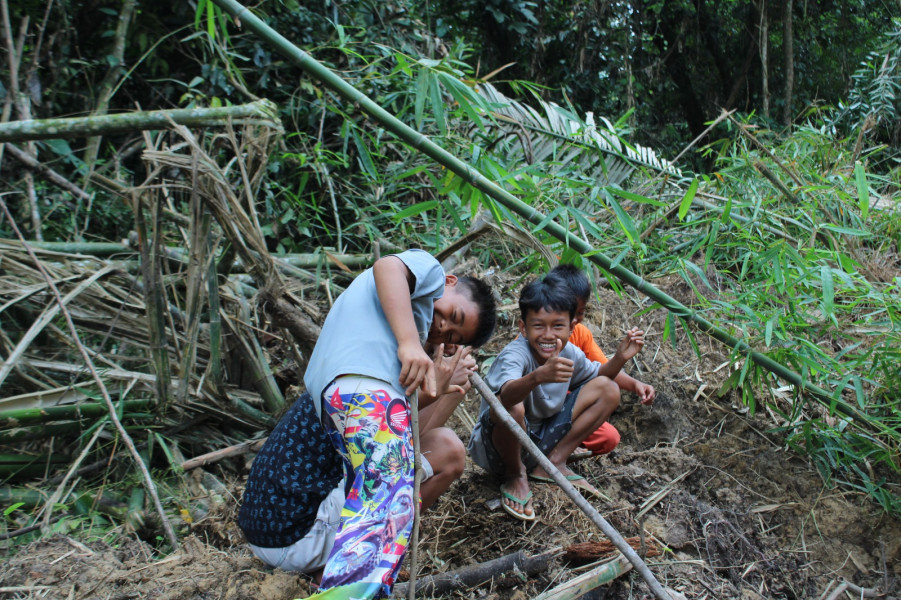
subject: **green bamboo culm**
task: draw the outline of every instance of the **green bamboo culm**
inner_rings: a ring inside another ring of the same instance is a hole
[[[149,111],[140,111],[100,116],[12,121],[0,124],[0,143],[61,138],[72,138],[133,132],[139,130],[154,130],[169,129],[173,123],[193,127],[220,126],[229,119],[236,120],[250,119],[270,121],[273,127],[280,128],[277,112],[273,103],[267,100],[259,100],[248,104],[213,108],[202,108]]]
[[[426,136],[405,124],[277,32],[235,0],[213,0],[231,14],[240,24],[258,35],[311,76],[318,79],[346,100],[359,106],[361,110],[406,143],[430,157],[484,193],[521,217],[536,225],[546,222],[545,215],[520,200],[485,177],[470,165],[463,162],[433,142]],[[831,393],[767,356],[752,349],[748,344],[716,326],[700,315],[629,270],[599,252],[585,258],[653,300],[680,318],[689,319],[703,332],[746,356],[752,361],[797,387],[804,389],[829,408],[878,427],[886,427],[866,417],[854,406],[841,399],[841,390]],[[553,220],[544,225],[544,231],[583,255],[596,250]]]

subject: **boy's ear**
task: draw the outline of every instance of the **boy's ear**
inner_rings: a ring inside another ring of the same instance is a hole
[[[518,321],[520,332],[524,337],[525,335],[525,323],[523,319],[521,319]]]
[[[457,283],[458,279],[457,276],[451,274],[447,274],[445,277],[445,285],[453,287]]]

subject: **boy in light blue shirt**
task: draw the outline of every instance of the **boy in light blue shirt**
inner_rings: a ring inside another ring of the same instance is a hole
[[[238,522],[256,554],[271,565],[310,573],[324,566],[319,596],[369,598],[389,595],[404,555],[413,521],[413,459],[409,397],[418,392],[422,465],[427,477],[421,487],[422,508],[427,508],[461,474],[466,450],[450,429],[441,426],[468,386],[467,375],[476,366],[465,345],[480,345],[491,336],[496,318],[492,293],[479,279],[446,275],[438,262],[425,251],[412,250],[380,259],[348,287],[329,312],[304,376],[308,392],[285,415],[256,459],[248,481]],[[427,343],[436,348],[433,357],[424,350]]]

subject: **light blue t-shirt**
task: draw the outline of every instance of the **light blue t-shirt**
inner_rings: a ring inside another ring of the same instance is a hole
[[[579,387],[589,380],[597,376],[601,363],[589,360],[581,349],[568,341],[559,354],[563,358],[573,360],[573,374],[569,382],[557,383],[544,383],[535,387],[523,401],[527,418],[533,421],[546,419],[556,414],[561,410],[568,391]],[[528,342],[521,334],[503,349],[492,364],[485,378],[485,383],[495,394],[499,393],[504,384],[512,380],[518,379],[536,370],[540,366],[531,351]],[[483,410],[489,406],[483,398],[482,403]]]
[[[359,375],[371,377],[399,386],[401,363],[397,356],[398,344],[381,306],[376,289],[373,271],[370,267],[356,278],[336,301],[327,316],[305,372],[304,379],[307,389],[315,400],[320,400],[323,390],[339,375]],[[427,252],[413,249],[394,255],[402,260],[415,278],[415,283],[411,298],[414,319],[421,341],[425,342],[433,319],[434,301],[444,295],[445,273],[439,262]],[[318,414],[321,410],[321,402],[313,401]]]

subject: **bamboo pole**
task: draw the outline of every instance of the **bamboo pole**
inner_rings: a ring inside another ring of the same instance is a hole
[[[679,317],[693,321],[701,331],[745,355],[749,359],[792,384],[807,391],[829,408],[869,423],[869,419],[840,397],[841,390],[831,393],[762,353],[755,351],[745,342],[717,327],[698,313],[681,303],[639,276],[601,253],[554,221],[547,221],[546,216],[485,177],[470,165],[460,160],[433,142],[428,137],[405,124],[277,32],[235,0],[213,0],[230,13],[240,25],[254,32],[308,74],[318,79],[350,103],[357,106],[386,129],[414,148],[425,154],[519,216],[536,225],[544,223],[543,231],[584,255],[591,253],[586,259],[613,275]]]
[[[522,446],[554,480],[557,484],[609,539],[632,564],[638,572],[645,580],[656,597],[662,600],[671,600],[671,598],[641,558],[617,530],[610,525],[600,514],[578,491],[575,487],[539,449],[524,430],[509,413],[503,405],[478,374],[473,373],[468,377],[473,386],[489,404],[497,417],[517,438]]]
[[[276,106],[268,100],[261,100],[252,103],[226,107],[141,111],[99,116],[14,121],[0,124],[0,143],[63,138],[72,138],[123,133],[146,130],[157,130],[170,129],[174,124],[195,127],[221,126],[227,120],[259,119],[271,122],[274,128],[279,128]]]

